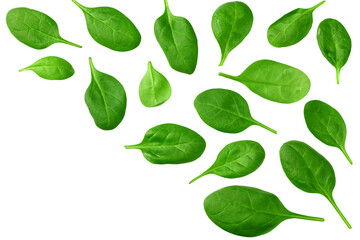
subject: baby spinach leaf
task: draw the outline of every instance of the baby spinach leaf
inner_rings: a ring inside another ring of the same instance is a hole
[[[91,58],[88,60],[90,61],[91,75],[92,77],[91,82],[85,94],[85,101],[92,116],[94,120],[96,125],[101,129],[106,130],[111,130],[117,127],[120,123],[124,117],[125,113],[127,100],[125,91],[121,83],[113,77],[107,74],[101,72],[97,70],[94,66]]]
[[[207,196],[204,202],[204,208],[207,215],[217,226],[230,233],[240,236],[249,237],[253,237],[265,234],[271,231],[286,219],[300,219],[316,221],[324,221],[324,218],[312,217],[298,214],[287,210],[277,196],[273,194],[256,188],[244,186],[229,186],[216,191]]]
[[[291,183],[301,190],[310,193],[318,193],[327,198],[336,210],[348,227],[351,228],[351,226],[337,206],[333,198],[333,192],[336,180],[334,171],[331,165],[322,155],[305,143],[297,141],[289,141],[282,146],[280,150],[280,158],[283,170]]]
[[[222,5],[215,11],[212,17],[212,29],[215,37],[220,46],[221,50],[221,59],[220,66],[223,65],[229,53],[242,42],[249,33],[251,29],[253,22],[253,15],[251,10],[245,3],[237,1],[229,2]]]
[[[198,46],[197,39],[196,35],[192,26],[188,20],[182,17],[174,16],[170,11],[169,6],[167,0],[164,0],[165,6],[165,10],[164,14],[157,19],[154,26],[154,30],[156,38],[164,53],[171,67],[175,70],[184,73],[191,74],[195,71],[197,63],[198,55]]]
[[[121,51],[119,52],[129,51],[134,49],[140,44],[141,40],[141,36],[136,26],[132,23],[130,19],[126,17],[123,13],[113,8],[107,7],[103,7],[89,8],[84,6],[80,4],[76,1],[72,0],[84,13],[89,33],[91,36],[97,43],[115,51]]]
[[[323,55],[336,69],[337,83],[340,84],[340,71],[347,61],[350,55],[352,44],[351,39],[347,31],[343,25],[338,21],[334,19],[326,19],[321,22],[318,28],[317,37],[318,44]]]
[[[62,80],[72,77],[75,72],[71,64],[65,60],[61,58],[53,56],[51,56],[40,59],[31,65],[25,68],[19,70],[20,72],[28,70],[32,70],[33,71],[40,77],[49,80]]]
[[[163,75],[153,68],[152,64],[149,60],[148,64],[148,68],[147,72],[140,83],[139,92],[140,99],[143,105],[147,107],[155,107],[161,105],[169,99],[171,95],[171,87],[167,79]]]
[[[152,128],[146,132],[143,140],[140,144],[125,146],[126,149],[137,149],[141,150],[145,159],[154,164],[179,164],[191,162],[199,158],[205,150],[206,144],[204,139],[199,134],[188,128],[174,124],[163,124]]]
[[[211,89],[203,92],[197,96],[194,102],[194,105],[201,119],[209,126],[219,131],[227,133],[237,133],[241,132],[249,127],[253,125],[257,125],[272,132],[276,134],[276,131],[255,120],[250,113],[249,107],[246,101],[242,96],[235,92],[230,90],[222,89]]]
[[[308,34],[311,29],[313,22],[313,13],[315,9],[322,5],[326,1],[323,1],[311,8],[306,9],[300,8],[294,10],[286,14],[271,25],[268,30],[267,35],[269,43],[273,46],[278,48],[290,46],[295,44],[301,41]]]
[[[304,111],[304,115],[307,127],[314,136],[319,140],[325,144],[331,146],[339,148],[343,153],[351,165],[352,161],[349,156],[345,148],[345,144],[347,132],[345,122],[340,114],[337,110],[333,108],[329,105],[321,101],[317,100],[309,101],[305,106]]]
[[[298,101],[305,97],[309,91],[311,85],[310,80],[305,73],[293,67],[284,64],[269,60],[259,60],[250,65],[240,76],[233,76],[223,73],[219,73],[219,75],[239,82],[243,84],[251,90],[251,91],[268,100],[280,103],[293,103]]]
[[[44,49],[55,43],[63,43],[80,48],[82,47],[64,39],[60,36],[57,23],[53,19],[47,15],[39,11],[27,8],[22,7],[12,9],[7,13],[6,20],[7,25],[10,31],[14,36],[18,40],[28,46],[35,49]]]
[[[229,144],[222,149],[218,155],[216,161],[210,168],[190,182],[191,183],[204,176],[208,174],[215,174],[222,177],[229,178],[237,178],[245,176],[253,172],[258,169],[264,160],[265,156],[265,151],[259,143],[252,141],[238,141]]]

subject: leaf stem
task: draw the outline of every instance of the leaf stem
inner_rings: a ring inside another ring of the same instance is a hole
[[[29,70],[28,67],[27,67],[20,69],[19,72],[21,72]]]
[[[255,120],[254,120],[257,125],[275,134],[277,134],[277,131],[259,122]]]
[[[350,164],[354,164],[353,163],[345,148],[343,147],[340,148],[340,149],[343,153],[349,162]]]
[[[337,84],[341,83],[340,82],[340,69],[338,68],[336,68],[336,72]]]
[[[222,53],[221,61],[219,65],[219,66],[223,66],[224,63],[227,57],[227,55],[223,54]],[[221,77],[220,73],[219,74]]]
[[[189,182],[189,184],[190,184],[194,182],[200,178],[208,174],[206,170],[205,172],[201,174]]]
[[[164,0],[165,8],[166,11],[170,11],[169,5],[167,0]]]
[[[337,212],[340,216],[349,229],[351,229],[352,228],[350,224],[342,213],[341,211],[336,204],[333,198],[331,197],[328,198],[328,199]]]
[[[238,77],[230,75],[220,72],[217,74],[222,77],[228,78],[236,81],[240,81],[238,79]]]
[[[75,0],[72,0],[73,3],[77,5],[80,9],[83,9],[85,7],[79,3]]]
[[[126,149],[138,149],[138,145],[128,145],[124,146],[125,148]]]
[[[316,221],[323,222],[326,220],[323,218],[318,217],[306,216],[308,215],[295,214],[295,218],[306,220]]]
[[[313,11],[325,3],[327,1],[323,1],[319,3],[318,4],[311,8],[309,8]]]
[[[61,42],[67,44],[78,48],[82,48],[83,47],[79,45],[72,42],[68,41],[64,39],[61,39]]]

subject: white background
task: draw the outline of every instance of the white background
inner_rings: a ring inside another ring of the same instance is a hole
[[[360,181],[359,114],[359,88],[360,38],[358,5],[356,0],[329,0],[315,11],[313,28],[304,40],[292,47],[277,49],[269,45],[266,36],[268,26],[284,14],[298,7],[308,8],[316,4],[321,0],[245,0],[254,13],[253,29],[243,43],[230,54],[224,66],[219,68],[220,50],[211,30],[211,17],[216,8],[227,1],[221,0],[169,0],[170,8],[175,15],[184,16],[192,23],[199,40],[199,59],[196,72],[191,76],[171,70],[153,34],[153,23],[164,11],[163,0],[81,0],[85,6],[109,6],[117,8],[130,18],[142,33],[142,43],[136,50],[124,53],[114,52],[96,43],[88,34],[83,14],[70,0],[0,1],[0,65],[1,72],[0,83],[0,240],[43,240],[154,239],[158,240],[217,239],[235,240],[240,238],[220,229],[208,219],[203,209],[203,201],[208,194],[228,185],[247,185],[263,189],[277,195],[288,209],[298,213],[326,218],[324,223],[300,220],[287,220],[271,232],[257,239],[360,239],[360,203],[359,188]],[[354,228],[349,230],[326,199],[321,195],[305,193],[293,186],[282,171],[278,154],[280,146],[288,140],[301,140],[311,145],[328,159],[335,169],[337,181],[334,193],[335,200]],[[311,92],[301,101],[288,105],[268,101],[251,92],[240,83],[216,76],[219,71],[238,76],[250,63],[261,59],[271,59],[299,68],[309,76],[312,82]],[[125,150],[123,145],[139,143],[148,129],[163,123],[175,123],[192,128],[207,140],[207,148],[201,158],[194,162],[182,165],[165,166],[153,165],[146,161],[139,150]],[[212,129],[203,123],[193,107],[193,100],[200,92],[211,88],[224,88],[236,91],[247,100],[254,118],[278,131],[276,135],[254,125],[240,134],[225,134]],[[88,57],[92,57],[96,68],[117,78],[125,87],[128,99],[127,113],[123,121],[114,131],[102,131],[96,127],[84,102],[84,93],[90,82]],[[44,50],[34,50],[17,41],[8,31],[5,19],[7,11],[15,7],[27,7],[39,10],[49,15],[58,23],[61,35],[66,39],[82,45],[82,50],[63,44],[56,44]],[[214,175],[206,176],[191,185],[187,183],[211,165],[219,152],[226,144],[239,140],[255,140],[262,144],[266,152],[266,158],[262,166],[251,175],[238,179],[225,179]],[[319,141],[307,130],[303,116],[304,103],[317,98],[333,106],[342,114],[348,127],[347,149],[355,164],[351,166],[339,150],[325,145]],[[336,85],[335,70],[321,54],[316,41],[317,25],[327,17],[336,18],[342,22],[352,37],[353,45],[352,54],[341,75],[341,85]],[[138,96],[139,83],[146,71],[149,59],[153,62],[154,67],[169,79],[173,92],[170,100],[160,107],[149,109],[142,106]],[[40,78],[32,72],[17,72],[22,68],[43,57],[53,55],[69,60],[77,72],[72,78],[64,81],[48,81]]]

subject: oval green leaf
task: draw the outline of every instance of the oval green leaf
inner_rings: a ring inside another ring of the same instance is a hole
[[[295,44],[301,41],[308,34],[311,29],[313,22],[313,13],[315,9],[322,5],[326,1],[323,1],[311,8],[306,9],[300,8],[294,10],[286,14],[271,25],[268,30],[267,35],[269,43],[273,46],[278,48],[283,47],[287,47]]]
[[[208,174],[214,174],[226,178],[237,178],[242,177],[248,175],[258,169],[263,162],[265,157],[265,152],[263,148],[259,143],[252,141],[238,141],[229,144],[224,147],[219,153],[215,162],[210,168],[190,182],[191,183],[204,176]]]
[[[301,190],[310,193],[318,193],[326,197],[336,210],[348,227],[351,228],[351,226],[337,206],[333,198],[333,190],[335,186],[335,174],[332,166],[322,155],[305,143],[298,141],[289,141],[282,146],[280,150],[280,158],[283,170],[291,183]]]
[[[44,49],[50,46],[55,43],[62,43],[81,48],[81,46],[63,39],[60,35],[57,23],[53,19],[47,15],[39,11],[27,8],[22,7],[12,9],[7,13],[6,20],[7,25],[10,31],[16,39],[28,46],[35,49]]]
[[[139,89],[139,93],[140,99],[143,105],[147,107],[155,107],[161,105],[169,99],[171,95],[171,87],[167,79],[159,72],[153,67],[151,62],[148,62],[148,69],[140,84]]]
[[[197,63],[198,55],[198,44],[196,35],[192,26],[188,20],[182,17],[174,16],[170,11],[169,6],[167,0],[164,0],[165,4],[165,10],[164,14],[157,19],[154,26],[154,31],[156,38],[164,53],[171,67],[175,70],[184,73],[191,74],[195,71]]]
[[[132,50],[139,46],[141,40],[141,36],[136,26],[132,23],[130,19],[126,17],[123,13],[113,8],[107,7],[103,7],[89,8],[84,6],[80,4],[76,1],[72,0],[83,12],[85,16],[88,31],[91,36],[97,43],[115,51],[123,52]]]
[[[125,91],[121,83],[113,77],[107,74],[101,72],[96,69],[95,68],[92,62],[92,58],[89,59],[90,63],[91,73],[92,77],[91,82],[85,94],[85,101],[92,116],[94,120],[96,125],[101,129],[106,130],[111,130],[117,127],[121,122],[124,117],[125,113],[127,100]]]
[[[251,10],[245,3],[237,1],[229,2],[222,5],[215,11],[212,17],[212,30],[215,37],[220,47],[221,51],[221,61],[219,66],[223,65],[229,53],[241,43],[249,33],[252,27],[253,21],[253,15]]]
[[[350,55],[351,51],[352,44],[351,39],[347,31],[343,25],[338,21],[334,19],[326,19],[321,22],[318,28],[317,37],[318,44],[321,51],[323,55],[336,69],[337,83],[340,84],[340,72],[342,68],[346,63]]]
[[[191,162],[199,158],[205,150],[206,144],[204,139],[199,134],[188,128],[174,124],[163,124],[152,128],[147,131],[142,142],[136,145],[125,146],[126,149],[138,149],[142,151],[143,155],[150,163],[157,164],[181,164]]]
[[[23,71],[30,70],[34,72],[40,77],[49,80],[62,80],[72,77],[75,72],[71,64],[67,61],[59,57],[54,56],[51,56],[40,59],[31,65],[25,68],[18,70],[21,72]]]
[[[216,191],[207,196],[204,202],[204,208],[207,215],[217,226],[230,233],[240,236],[249,237],[253,237],[265,234],[271,231],[286,219],[300,219],[318,221],[324,221],[324,218],[312,217],[298,214],[287,210],[277,196],[273,194],[256,188],[244,186],[229,186]]]
[[[305,73],[298,69],[284,64],[269,60],[259,60],[250,65],[243,73],[238,76],[233,76],[223,73],[219,73],[219,75],[239,82],[243,84],[256,94],[268,100],[280,103],[294,103],[304,98],[310,90],[311,83],[309,78]]]
[[[276,131],[253,119],[250,113],[249,107],[246,101],[242,96],[235,92],[230,90],[222,89],[211,89],[203,92],[197,96],[194,102],[194,105],[201,119],[209,126],[219,131],[227,133],[237,133],[241,132],[249,127],[253,125],[257,125],[266,129],[276,134]]]
[[[314,100],[307,103],[304,108],[304,115],[307,127],[312,134],[319,140],[325,144],[331,146],[339,148],[343,153],[351,165],[352,161],[349,156],[345,148],[345,144],[347,132],[346,126],[345,122],[339,112],[335,109],[329,105],[321,101],[317,100]]]

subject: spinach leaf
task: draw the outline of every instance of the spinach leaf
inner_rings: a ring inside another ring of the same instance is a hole
[[[290,46],[295,44],[301,41],[308,34],[311,29],[313,21],[313,13],[315,9],[322,5],[326,1],[323,1],[311,8],[306,9],[300,8],[294,10],[286,14],[271,25],[268,30],[267,35],[269,43],[273,46],[278,48]]]
[[[305,97],[309,91],[311,85],[310,80],[305,73],[293,67],[284,64],[269,60],[262,60],[252,63],[240,76],[233,76],[223,73],[219,73],[219,75],[239,82],[243,84],[251,90],[251,91],[268,100],[280,103],[293,103],[298,101]]]
[[[91,82],[85,94],[85,101],[92,116],[94,120],[96,125],[101,129],[106,130],[111,130],[117,127],[120,123],[124,117],[125,113],[127,100],[125,91],[121,83],[113,77],[107,74],[101,72],[97,70],[94,66],[91,58],[88,60],[90,61],[91,75],[92,77]]]
[[[169,99],[171,95],[171,87],[167,79],[163,75],[153,68],[152,64],[149,60],[148,64],[148,68],[147,72],[140,83],[139,92],[140,99],[143,105],[147,107],[155,107],[161,105]]]
[[[212,17],[212,30],[219,45],[221,49],[221,61],[219,66],[223,65],[229,53],[242,42],[249,33],[252,27],[253,21],[253,15],[251,10],[245,3],[237,1],[229,2],[222,5],[215,11]]]
[[[351,39],[347,31],[343,25],[338,21],[334,19],[326,19],[321,22],[318,28],[317,37],[318,44],[323,55],[336,69],[337,83],[340,84],[340,71],[347,61],[350,55],[352,44]]]
[[[230,90],[222,89],[211,89],[203,92],[197,96],[194,102],[194,105],[201,119],[209,126],[219,131],[227,133],[237,133],[241,132],[249,127],[253,125],[257,125],[272,132],[276,134],[277,132],[252,118],[250,112],[249,107],[246,101],[242,96],[235,92]]]
[[[49,80],[62,80],[72,77],[75,72],[71,64],[65,60],[61,58],[53,56],[51,56],[40,59],[31,65],[25,68],[19,70],[20,72],[28,70],[32,70],[33,71],[40,77]]]
[[[184,73],[191,74],[195,71],[197,63],[198,55],[198,46],[197,39],[196,35],[192,26],[188,20],[182,17],[174,16],[170,11],[169,6],[167,0],[164,0],[165,6],[165,10],[164,14],[157,19],[154,26],[154,31],[156,38],[164,53],[171,67],[175,70]]]
[[[333,190],[335,186],[335,174],[331,165],[322,155],[305,143],[297,141],[289,141],[282,146],[280,150],[280,158],[283,170],[291,183],[301,190],[310,193],[318,193],[327,198],[336,210],[348,227],[351,228],[351,226],[337,206],[333,198]]]
[[[129,51],[134,49],[140,44],[141,40],[141,36],[136,26],[132,23],[130,19],[126,17],[123,13],[113,8],[107,7],[103,7],[89,8],[79,4],[76,0],[72,0],[83,12],[85,16],[88,31],[91,36],[97,43],[115,51],[121,51],[119,52]]]
[[[314,100],[307,103],[304,108],[304,115],[307,127],[314,136],[319,140],[325,144],[331,146],[339,148],[343,153],[351,165],[352,161],[349,156],[345,148],[345,144],[347,132],[346,126],[344,121],[342,117],[338,111],[327,104],[318,100]]]
[[[140,144],[124,146],[127,149],[137,149],[141,150],[145,159],[154,164],[179,164],[191,162],[199,158],[205,150],[206,144],[204,139],[199,134],[188,128],[174,124],[163,124],[152,128],[146,132],[143,140]]]
[[[324,218],[312,217],[298,214],[287,210],[277,196],[273,194],[256,188],[244,186],[229,186],[216,191],[207,196],[204,202],[204,208],[207,215],[217,226],[230,233],[241,236],[248,237],[253,237],[265,234],[271,231],[283,221],[289,219],[300,219],[316,221],[324,221]]]
[[[216,161],[210,168],[190,182],[191,183],[204,176],[208,174],[215,174],[222,177],[229,178],[237,178],[245,176],[253,172],[258,169],[264,160],[265,156],[265,151],[259,143],[252,141],[238,141],[229,144],[222,149],[218,155]]]
[[[60,36],[57,23],[53,19],[47,15],[39,11],[27,8],[22,7],[12,9],[7,13],[6,20],[7,25],[10,31],[14,36],[18,40],[28,46],[35,49],[44,49],[55,43],[63,43],[80,48],[82,47],[64,39]]]

